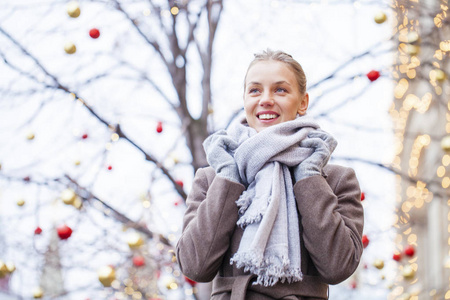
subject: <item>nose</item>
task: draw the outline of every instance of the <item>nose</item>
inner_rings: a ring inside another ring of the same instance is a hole
[[[274,103],[274,101],[271,93],[263,93],[260,99],[259,104],[261,106],[272,106]]]

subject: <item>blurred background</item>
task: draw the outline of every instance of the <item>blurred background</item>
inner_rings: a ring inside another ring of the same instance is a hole
[[[450,299],[450,197],[449,193],[450,135],[449,75],[450,31],[447,0],[382,1],[364,0],[79,0],[1,0],[0,8],[0,299],[208,299],[208,284],[193,282],[180,273],[173,250],[181,233],[185,202],[196,170],[207,165],[202,143],[209,134],[228,125],[242,110],[243,83],[245,72],[254,54],[268,48],[287,52],[302,64],[307,76],[310,99],[308,114],[316,118],[323,129],[333,134],[339,143],[331,162],[354,168],[361,185],[365,218],[363,259],[355,274],[341,284],[330,287],[330,299]]]

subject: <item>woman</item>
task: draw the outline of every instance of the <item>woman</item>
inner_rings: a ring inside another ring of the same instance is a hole
[[[361,238],[363,227],[363,211],[360,201],[360,188],[353,169],[327,163],[337,144],[333,137],[319,128],[318,124],[305,113],[310,99],[306,91],[306,78],[301,66],[289,55],[283,52],[267,50],[255,56],[248,69],[245,79],[244,106],[245,118],[231,125],[227,131],[220,131],[205,139],[204,146],[210,166],[197,171],[187,202],[187,209],[184,219],[183,233],[177,245],[177,256],[182,272],[190,279],[201,282],[213,281],[211,299],[328,299],[328,284],[336,284],[348,278],[358,266],[363,249]]]

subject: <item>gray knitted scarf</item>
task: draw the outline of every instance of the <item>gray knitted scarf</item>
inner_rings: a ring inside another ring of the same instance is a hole
[[[231,264],[235,263],[238,268],[244,268],[244,271],[257,275],[256,284],[267,286],[275,285],[279,281],[293,282],[302,280],[301,264],[299,219],[293,191],[293,185],[289,168],[297,165],[303,160],[311,155],[313,149],[299,147],[300,142],[313,130],[320,127],[311,117],[303,116],[291,121],[285,122],[266,128],[258,133],[246,123],[245,118],[241,118],[238,122],[233,123],[226,133],[235,140],[239,146],[232,154],[237,164],[242,182],[248,187],[238,199],[239,217],[237,225],[243,228],[244,232],[237,253],[231,258]]]

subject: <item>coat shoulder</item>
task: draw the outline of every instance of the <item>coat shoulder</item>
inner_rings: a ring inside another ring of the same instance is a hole
[[[210,185],[214,178],[216,176],[215,171],[211,166],[206,166],[208,167],[205,167],[198,169],[197,173],[199,173],[201,172],[203,177],[207,180],[208,184],[209,185]]]

